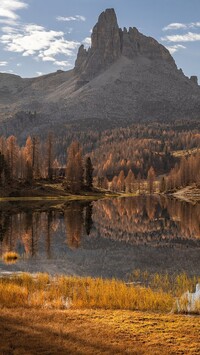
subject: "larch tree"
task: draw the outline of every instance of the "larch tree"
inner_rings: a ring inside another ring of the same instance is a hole
[[[121,170],[118,177],[117,184],[117,190],[121,192],[124,192],[125,188],[125,177],[124,172],[125,171]]]
[[[4,155],[0,153],[0,186],[4,186],[10,179],[10,170],[5,159]]]
[[[126,192],[131,193],[133,192],[134,188],[135,177],[131,169],[130,169],[126,178],[125,181]]]
[[[53,178],[53,168],[54,154],[53,149],[54,145],[53,138],[53,134],[49,132],[46,143],[46,147],[47,165],[47,176],[49,180],[52,180]]]
[[[118,177],[116,176],[114,176],[111,182],[110,187],[111,191],[117,191],[117,187]]]
[[[33,175],[34,179],[36,179],[40,177],[40,164],[39,157],[40,145],[39,138],[37,137],[33,137],[32,142],[32,163]]]
[[[160,181],[160,188],[159,186],[160,193],[164,193],[166,190],[166,180],[164,176],[163,176]]]
[[[141,176],[140,171],[137,176],[137,184],[139,195],[141,191]]]
[[[148,171],[148,177],[147,175],[148,185],[148,190],[151,195],[154,191],[154,187],[155,177],[156,177],[155,172],[152,166]]]
[[[33,179],[33,166],[32,162],[33,158],[32,148],[33,150],[32,144],[32,140],[30,136],[29,136],[26,141],[25,147],[24,149],[24,153],[26,164],[25,163],[26,169],[26,174],[25,172],[26,181],[31,183]]]
[[[83,174],[84,172],[82,158],[82,148],[81,150],[80,145],[78,142],[74,141],[74,143],[73,141],[68,149],[67,159],[66,172],[66,189],[73,193],[77,193],[80,192],[80,191],[83,186],[83,181],[84,179]]]
[[[109,182],[106,176],[105,178],[104,176],[102,184],[102,188],[108,190],[109,188]]]
[[[7,154],[8,164],[9,166],[11,179],[15,179],[14,178],[16,174],[16,172],[18,153],[18,149],[16,141],[16,137],[14,136],[9,136],[7,140]]]

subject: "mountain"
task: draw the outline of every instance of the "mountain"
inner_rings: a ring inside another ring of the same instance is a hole
[[[100,15],[97,23],[93,29],[91,37],[91,48],[85,49],[82,44],[79,49],[74,69],[67,72],[62,71],[31,79],[23,79],[19,76],[8,74],[0,74],[0,116],[1,124],[0,133],[9,134],[13,133],[24,136],[32,132],[39,133],[45,130],[61,131],[65,127],[72,125],[81,129],[89,128],[101,129],[124,126],[140,120],[152,120],[171,121],[177,119],[200,119],[200,88],[195,77],[187,78],[180,69],[178,70],[175,62],[167,49],[153,38],[144,36],[136,28],[120,29],[118,25],[114,9],[108,9]]]

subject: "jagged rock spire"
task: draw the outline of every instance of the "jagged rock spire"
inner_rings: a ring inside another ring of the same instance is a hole
[[[94,26],[91,38],[91,47],[92,51],[98,51],[99,55],[103,56],[104,62],[112,63],[115,59],[119,57],[120,53],[120,42],[119,29],[116,15],[114,9],[108,9],[100,15],[97,24]]]
[[[114,9],[108,9],[100,15],[97,24],[94,26],[91,37],[91,48],[87,51],[85,50],[83,44],[79,49],[77,60],[75,66],[75,70],[88,78],[90,78],[94,76],[101,71],[105,69],[115,61],[121,55],[120,44],[120,37],[118,24],[116,15]]]
[[[173,66],[176,66],[174,61],[168,50],[154,39],[150,37],[147,37],[140,33],[135,27],[123,30],[119,28],[115,11],[114,9],[108,9],[100,14],[97,24],[94,26],[91,37],[91,47],[87,51],[82,44],[79,49],[75,66],[75,72],[79,74],[83,80],[89,80],[108,68],[112,64],[122,55],[131,59],[133,59],[138,56],[143,56],[151,60],[162,60],[166,61]]]

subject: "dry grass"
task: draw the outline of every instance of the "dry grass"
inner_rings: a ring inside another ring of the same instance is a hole
[[[171,294],[174,297],[180,297],[183,293],[187,291],[194,292],[197,283],[200,283],[200,276],[195,276],[191,277],[184,273],[178,274],[174,274],[164,273],[166,274],[155,273],[153,274],[146,271],[142,271],[139,269],[135,269],[129,276],[129,281],[135,283],[139,282],[155,291],[162,291],[165,293]]]
[[[56,277],[52,279],[48,274],[39,274],[32,277],[29,273],[0,279],[0,355],[29,355],[80,354],[84,355],[117,354],[180,355],[178,354],[200,355],[200,320],[198,316],[189,316],[170,314],[163,314],[171,309],[175,299],[174,293],[179,293],[189,286],[193,288],[194,279],[190,279],[184,274],[177,276],[175,288],[169,286],[170,276],[154,275],[151,280],[154,290],[140,286],[128,285],[121,281],[70,277]],[[133,277],[141,279],[141,272],[137,269]],[[142,273],[143,278],[148,282],[148,273]],[[148,310],[155,311],[149,314]]]
[[[32,355],[77,354],[87,355],[134,354],[140,355],[144,354],[153,355],[199,355],[200,351],[200,322],[198,317],[156,314],[114,310],[41,310],[16,308],[14,309],[2,309],[0,315],[0,337],[1,341],[0,352],[1,355]]]
[[[19,254],[18,254],[15,252],[7,252],[3,254],[2,259],[3,259],[5,263],[10,264],[15,263],[19,258]]]
[[[4,278],[0,279],[0,305],[4,307],[9,307],[11,308],[20,306],[42,308],[54,308],[58,309],[69,308],[91,308],[115,309],[130,310],[139,310],[144,311],[149,310],[153,311],[166,312],[170,311],[174,303],[174,299],[171,295],[160,290],[154,291],[149,288],[139,286],[127,285],[123,281],[72,277],[61,276],[53,279],[47,274],[39,274],[34,277],[28,274],[23,274],[20,276],[15,276],[11,278]]]
[[[185,273],[175,276],[167,274],[163,275],[157,274],[150,275],[146,272],[142,272],[136,269],[129,278],[134,282],[127,283],[117,280],[104,280],[99,278],[95,279],[89,277],[85,278],[64,276],[50,277],[49,274],[38,274],[33,276],[28,274],[15,275],[11,277],[4,277],[0,279],[0,307],[4,307],[13,308],[22,306],[28,308],[32,307],[36,308],[57,309],[93,309],[112,309],[148,311],[159,312],[168,312],[172,311],[186,313],[190,310],[187,307],[187,299],[181,296],[187,291],[194,292],[196,284],[200,282],[200,278],[196,277],[190,278]],[[197,302],[192,312],[196,314],[200,314],[200,302]],[[144,286],[134,284],[141,279]]]
[[[165,294],[169,294],[169,295],[173,296],[174,300],[172,311],[175,313],[181,313],[200,314],[200,300],[195,300],[197,301],[193,303],[191,295],[196,289],[196,284],[200,283],[200,277],[196,276],[190,277],[185,273],[177,275],[167,273],[163,275],[164,274],[150,274],[146,271],[142,272],[142,271],[138,269],[133,271],[129,278],[135,283],[140,282],[155,291],[161,291]]]

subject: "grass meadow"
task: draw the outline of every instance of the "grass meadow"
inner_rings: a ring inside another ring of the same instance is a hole
[[[176,314],[176,299],[186,290],[193,290],[199,278],[190,278],[185,274],[174,276],[172,281],[172,275],[150,275],[139,270],[135,270],[130,276],[130,282],[126,283],[115,279],[111,280],[62,276],[51,277],[47,274],[29,275],[31,274],[12,275],[0,278],[0,355],[19,355],[80,354],[84,355],[117,354],[180,355],[178,354],[196,355],[200,354],[200,328],[199,309],[196,310],[195,315]],[[143,281],[143,286],[138,282]]]

